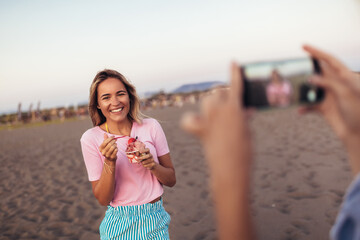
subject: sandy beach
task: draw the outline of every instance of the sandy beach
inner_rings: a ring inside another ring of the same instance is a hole
[[[294,109],[257,113],[251,122],[255,155],[251,206],[258,238],[266,240],[281,239],[328,239],[330,228],[334,222],[346,189],[351,181],[351,173],[343,147],[322,118],[316,115],[311,115],[299,117]],[[34,127],[0,131],[0,239],[75,239],[86,240],[99,239],[98,228],[106,209],[98,204],[92,193],[82,157],[79,140],[83,132],[92,126],[90,119],[86,119]],[[208,185],[209,176],[199,141],[179,129],[179,119],[184,111],[197,108],[193,105],[186,105],[182,108],[167,107],[163,109],[149,110],[144,113],[159,120],[167,136],[173,162],[176,168],[177,184],[172,188],[165,187],[164,206],[171,216],[170,233],[171,239],[217,239],[212,200]]]

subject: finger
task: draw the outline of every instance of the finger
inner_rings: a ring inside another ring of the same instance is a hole
[[[215,101],[225,101],[228,97],[230,90],[230,88],[228,87],[226,88],[220,88],[214,89],[210,92],[212,93],[211,96],[210,96],[203,100],[205,100],[206,101],[210,99],[215,99]]]
[[[143,167],[144,167],[150,170],[151,169],[156,165],[154,164],[156,163],[152,162],[147,164],[142,163]]]
[[[110,158],[113,153],[117,148],[117,146],[116,145],[112,145],[106,150],[104,155],[106,156],[104,157]]]
[[[115,161],[117,158],[118,149],[117,148],[115,149],[114,150],[110,156],[110,159],[113,161]]]
[[[110,137],[106,134],[104,134],[104,140],[102,144],[101,144],[99,148],[101,152],[104,148],[105,148],[110,141],[114,140],[114,136],[110,136]]]
[[[139,153],[143,154],[148,154],[150,152],[149,148],[145,148],[144,150]]]
[[[152,156],[151,154],[143,154],[145,155],[141,155],[138,157],[137,158],[138,161],[144,161],[153,157]]]
[[[147,158],[140,161],[138,158],[138,162],[142,164],[143,166],[150,165],[154,163],[154,159],[152,157],[148,158]]]
[[[99,147],[100,151],[102,151],[102,150],[105,146],[107,144],[104,144],[104,141],[103,142]],[[105,132],[104,134],[104,140],[105,140],[108,139],[108,136]]]
[[[182,117],[180,124],[183,129],[189,133],[193,134],[196,136],[200,137],[203,133],[203,121],[202,117],[198,114],[191,112],[186,112]]]
[[[314,75],[310,77],[309,80],[310,83],[318,87],[320,87],[326,89],[331,88],[332,81],[328,81],[324,80],[321,76],[318,75]]]
[[[101,151],[103,155],[106,154],[112,147],[112,149],[117,148],[116,140],[114,139],[112,140],[111,141],[107,143],[105,147],[103,147],[102,151]]]
[[[234,101],[236,103],[242,104],[242,98],[243,86],[242,79],[241,75],[240,68],[234,61],[231,65],[231,73],[230,92],[230,101]]]
[[[146,159],[138,162],[142,162],[141,163],[143,166],[148,165],[154,162],[153,159]]]
[[[116,148],[117,150],[117,145],[115,141],[114,144],[111,145],[108,151],[111,152],[113,152]]]
[[[217,113],[218,108],[222,107],[224,103],[226,103],[229,98],[229,94],[230,90],[229,88],[218,88],[220,89],[215,89],[211,92],[214,93],[210,96],[203,99],[201,106],[202,112],[204,115],[205,116],[210,116]]]
[[[110,136],[110,138],[105,132],[104,134],[104,139],[103,143],[105,143],[104,146],[114,138],[114,136]]]
[[[325,62],[332,68],[337,71],[339,71],[344,67],[345,67],[342,63],[335,58],[329,54],[322,51],[316,48],[309,45],[304,45],[303,48],[306,51],[312,56],[317,59],[319,60],[323,60]]]
[[[202,98],[200,106],[200,113],[206,118],[207,118],[213,114],[213,112],[216,108],[215,106],[223,101],[219,95],[222,94],[218,91],[212,91],[211,94],[208,95]]]
[[[111,149],[109,148],[115,145],[116,145],[116,141],[117,140],[113,139],[109,141],[103,149],[104,150],[108,151],[107,150],[109,149]]]
[[[309,81],[310,83],[318,87],[325,89],[327,93],[325,94],[329,94],[329,92],[331,92],[335,94],[335,95],[339,97],[342,95],[347,94],[347,86],[341,82],[337,81],[329,81],[328,78],[320,76],[321,75],[315,75],[311,77],[310,76]]]

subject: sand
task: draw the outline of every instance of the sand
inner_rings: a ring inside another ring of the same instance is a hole
[[[258,113],[251,122],[255,152],[255,157],[251,206],[257,233],[259,239],[328,239],[329,231],[335,219],[346,188],[351,180],[351,173],[343,147],[320,116],[312,115],[299,118],[293,109]],[[86,119],[36,127],[0,131],[0,223],[0,239],[75,239],[86,240],[99,239],[98,228],[106,209],[98,204],[91,191],[81,153],[79,139],[82,133],[91,126],[91,120]],[[199,141],[180,130],[178,122],[183,111],[197,108],[192,105],[187,105],[180,109],[172,107],[146,111],[146,114],[156,118],[161,122],[169,143],[172,159],[176,169],[177,183],[173,188],[165,187],[164,206],[171,216],[170,233],[172,239],[216,239],[216,229],[213,212],[213,204],[208,185],[209,176]]]

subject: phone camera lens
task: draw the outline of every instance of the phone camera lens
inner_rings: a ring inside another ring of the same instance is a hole
[[[317,97],[316,92],[314,89],[310,89],[307,94],[307,98],[309,102],[315,102]]]

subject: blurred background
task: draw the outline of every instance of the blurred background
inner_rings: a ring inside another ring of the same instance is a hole
[[[0,0],[0,114],[15,113],[21,102],[22,110],[77,106],[87,103],[90,83],[97,72],[105,68],[112,68],[122,73],[134,83],[140,96],[145,97],[160,91],[171,92],[182,85],[210,81],[226,82],[228,78],[229,61],[235,60],[241,63],[253,61],[305,56],[301,48],[302,44],[309,43],[335,55],[354,71],[360,71],[360,0],[313,0],[235,1],[183,1],[179,2],[159,1],[51,1],[40,0],[30,1],[10,1]]]
[[[86,240],[99,239],[98,228],[106,209],[98,204],[91,190],[81,152],[79,138],[92,125],[87,113],[87,104],[90,84],[98,71],[109,68],[122,72],[135,86],[142,99],[141,106],[144,113],[159,120],[166,134],[177,175],[176,187],[164,189],[164,206],[171,216],[170,235],[173,239],[216,239],[216,227],[212,211],[213,204],[208,185],[209,174],[200,143],[180,129],[178,122],[184,112],[198,110],[198,101],[206,89],[228,83],[230,62],[235,60],[241,64],[255,61],[294,58],[307,56],[301,47],[306,42],[333,54],[354,71],[360,71],[360,0],[315,0],[200,1],[106,1],[80,0],[74,1],[22,0],[12,1],[0,0],[0,223],[0,239],[47,239]],[[330,228],[334,222],[346,188],[352,179],[343,147],[321,117],[314,115],[299,118],[294,108],[283,111],[269,111],[255,117],[252,122],[256,160],[254,175],[254,189],[251,204],[259,239],[327,239]]]

